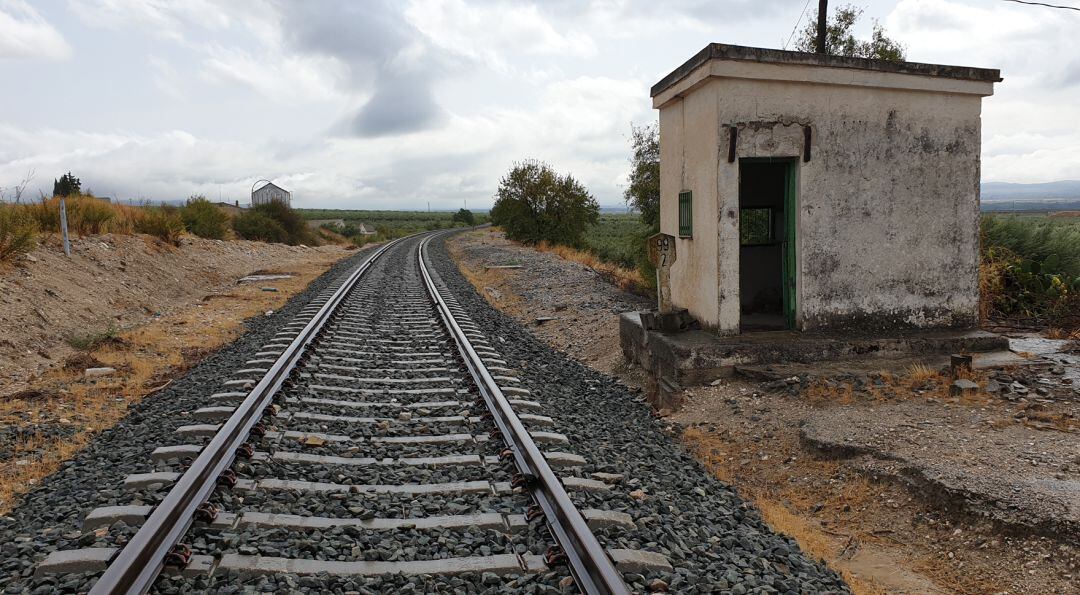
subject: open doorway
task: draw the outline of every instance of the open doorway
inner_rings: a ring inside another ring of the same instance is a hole
[[[742,332],[769,330],[780,330],[794,328],[794,261],[794,195],[795,162],[791,160],[761,159],[741,159],[739,164],[740,290],[741,319],[740,328]]]

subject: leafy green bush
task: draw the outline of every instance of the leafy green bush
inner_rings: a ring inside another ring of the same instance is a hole
[[[476,218],[474,214],[469,210],[462,208],[455,213],[451,219],[452,222],[471,226],[475,224]]]
[[[492,223],[503,228],[508,238],[530,244],[535,244],[543,241],[577,247],[581,245],[583,235],[588,227],[598,223],[599,206],[584,186],[570,175],[560,176],[548,164],[535,160],[527,160],[515,164],[501,180],[490,216]]]
[[[1036,319],[1054,323],[1075,315],[1080,302],[1080,220],[1030,216],[986,215],[982,221],[982,251],[980,277],[981,313],[984,318],[1003,317],[1018,317]]]
[[[22,254],[26,253],[35,246],[38,227],[37,223],[31,213],[25,207],[17,206],[0,205],[0,262],[9,261]]]
[[[1057,218],[1040,216],[986,215],[982,219],[982,240],[985,247],[1001,246],[1007,248],[1021,258],[1043,263],[1052,257],[1056,257],[1051,266],[1052,272],[1059,273],[1071,277],[1080,277],[1080,217]]]
[[[289,235],[285,228],[279,222],[262,211],[250,208],[233,220],[233,227],[238,236],[244,239],[276,243],[288,243]]]
[[[229,215],[221,209],[202,196],[192,196],[180,210],[180,216],[187,230],[198,237],[212,239],[224,239],[229,225]]]
[[[159,207],[145,207],[141,216],[134,222],[134,232],[151,235],[171,244],[178,245],[180,236],[185,230],[184,224],[176,207],[166,205]]]

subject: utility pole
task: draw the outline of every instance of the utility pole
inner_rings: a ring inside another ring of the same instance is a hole
[[[822,54],[826,54],[826,32],[827,22],[828,0],[819,0],[817,24],[816,53]]]

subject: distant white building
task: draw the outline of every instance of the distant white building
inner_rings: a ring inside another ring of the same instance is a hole
[[[262,204],[267,204],[273,201],[283,202],[288,207],[291,202],[291,192],[287,191],[272,183],[268,182],[267,184],[252,192],[251,199],[252,206],[256,206]]]

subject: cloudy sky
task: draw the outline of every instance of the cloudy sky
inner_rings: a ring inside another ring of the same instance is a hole
[[[540,158],[582,179],[603,205],[619,205],[626,175],[630,124],[655,121],[647,89],[710,41],[783,48],[808,0],[546,0],[533,3],[453,0],[35,0],[0,0],[0,187],[11,187],[30,170],[37,172],[32,186],[50,190],[53,179],[69,169],[97,194],[122,198],[179,199],[195,193],[244,201],[254,180],[268,178],[293,191],[296,206],[351,208],[448,208],[489,206],[498,177],[518,158]],[[866,35],[874,18],[907,47],[909,60],[1001,68],[1005,81],[984,104],[983,180],[1025,182],[1080,179],[1080,13],[992,0],[852,0],[866,8],[860,32]]]

